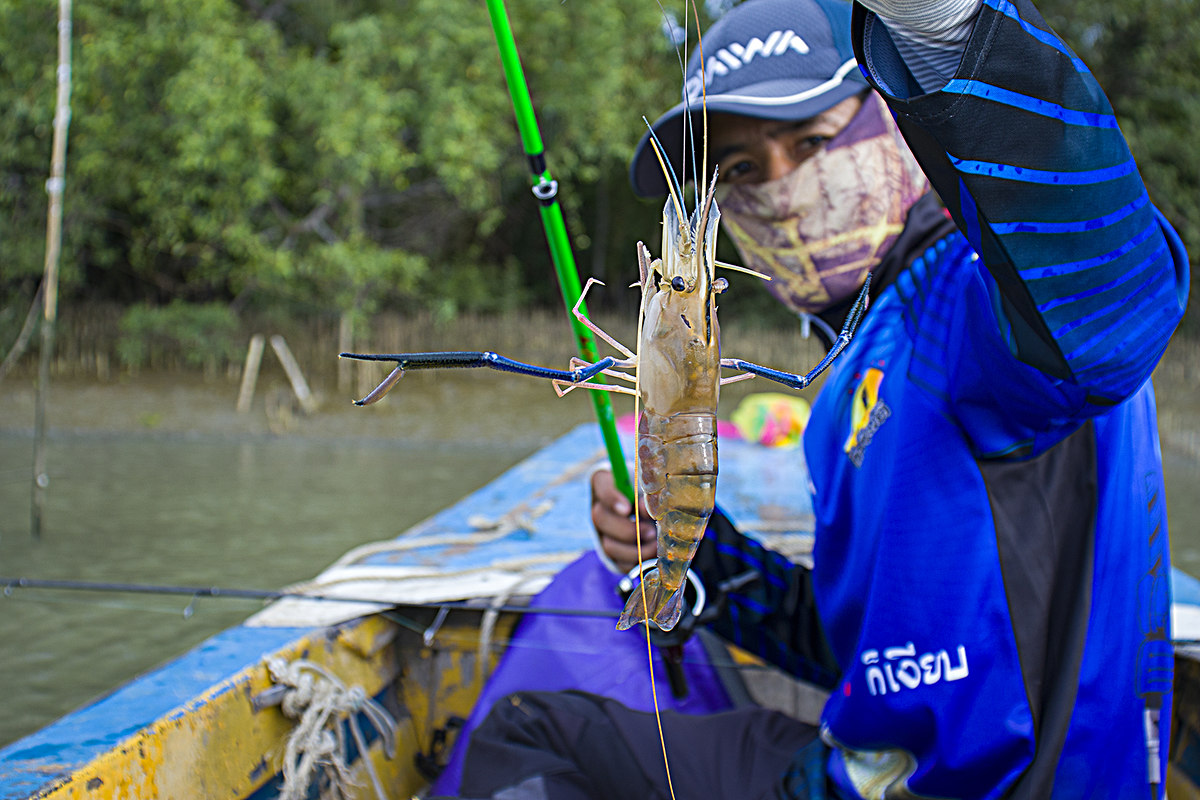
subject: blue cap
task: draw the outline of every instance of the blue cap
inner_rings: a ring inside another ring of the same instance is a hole
[[[748,0],[729,11],[703,35],[702,41],[708,84],[703,88],[700,61],[700,47],[694,47],[688,64],[682,102],[653,123],[654,130],[680,180],[695,176],[683,175],[684,121],[689,111],[694,119],[696,147],[700,147],[702,102],[709,112],[725,112],[766,119],[797,120],[809,118],[864,90],[867,85],[858,68],[851,45],[851,4],[842,0]],[[667,185],[646,133],[637,147],[629,171],[635,193],[645,198],[667,194]]]

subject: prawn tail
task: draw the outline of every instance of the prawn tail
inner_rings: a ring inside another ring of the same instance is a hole
[[[659,572],[656,567],[645,574],[642,588],[638,588],[633,591],[619,619],[617,626],[617,630],[625,630],[642,623],[648,616],[662,631],[669,631],[676,625],[681,616],[683,605],[684,584],[673,591],[661,582]]]

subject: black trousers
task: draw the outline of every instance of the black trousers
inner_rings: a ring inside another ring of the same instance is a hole
[[[463,798],[488,798],[495,800],[669,800],[670,796],[655,714],[634,711],[613,700],[581,692],[521,692],[502,698],[472,735],[466,755],[460,793]],[[753,800],[782,797],[825,799],[824,752],[815,728],[778,713],[756,707],[700,716],[663,712],[662,725],[676,800]]]

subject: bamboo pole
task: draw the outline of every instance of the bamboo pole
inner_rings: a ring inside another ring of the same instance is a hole
[[[22,328],[13,346],[4,360],[0,365],[0,382],[2,382],[9,372],[25,353],[28,343],[32,338],[36,326],[39,308],[44,308],[43,291],[44,286],[39,284]]]
[[[55,325],[57,315],[58,271],[61,246],[62,213],[68,128],[70,119],[71,61],[71,0],[59,0],[57,87],[50,176],[45,185],[49,197],[44,272],[44,309],[35,411],[35,429],[31,531],[33,538],[40,538],[44,513],[45,493],[49,483],[45,453],[46,412],[50,365],[53,356]]]

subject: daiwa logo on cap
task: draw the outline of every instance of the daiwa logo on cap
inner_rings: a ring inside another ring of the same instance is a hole
[[[689,100],[695,101],[701,97],[702,89],[710,85],[715,78],[723,76],[748,64],[756,57],[767,57],[783,55],[792,51],[802,55],[810,52],[810,48],[803,38],[791,30],[774,30],[765,40],[754,36],[744,43],[734,42],[719,49],[714,56],[707,59],[703,69],[689,77],[685,85],[685,91]]]

